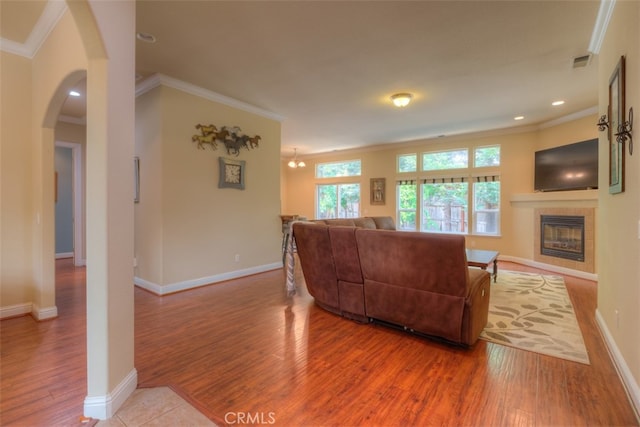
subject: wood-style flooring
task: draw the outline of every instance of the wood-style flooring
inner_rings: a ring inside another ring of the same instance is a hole
[[[170,386],[218,424],[234,425],[261,424],[287,426],[597,426],[638,426],[637,420],[613,366],[594,319],[597,285],[593,282],[565,276],[591,362],[590,366],[480,341],[472,349],[462,349],[372,324],[359,324],[334,315],[316,306],[304,287],[302,276],[298,270],[299,294],[289,299],[284,292],[284,271],[278,270],[162,297],[135,288],[135,361],[140,387]],[[69,260],[57,261],[57,319],[36,323],[29,315],[1,321],[0,426],[28,426],[79,425],[86,391],[85,268],[75,268]],[[511,263],[499,262],[499,270],[537,271]]]

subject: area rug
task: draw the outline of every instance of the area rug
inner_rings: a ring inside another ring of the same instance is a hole
[[[509,271],[498,271],[497,283],[491,284],[488,324],[480,335],[481,339],[495,343],[582,363],[589,364],[589,359],[580,329],[562,277],[558,276]]]

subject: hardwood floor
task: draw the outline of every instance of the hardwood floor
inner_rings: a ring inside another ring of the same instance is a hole
[[[359,324],[336,316],[317,307],[303,286],[291,300],[285,296],[283,271],[279,270],[162,297],[135,288],[135,317],[136,363],[140,387],[170,386],[218,424],[271,424],[287,426],[370,426],[463,425],[486,426],[611,425],[638,426],[637,421],[595,323],[596,283],[569,277],[565,278],[591,361],[589,366],[480,341],[471,349],[457,348],[380,326]],[[0,425],[78,425],[86,390],[86,357],[84,271],[65,260],[58,262],[57,302],[59,318],[38,324],[30,316],[4,320],[1,324],[1,383]],[[498,269],[537,271],[514,264],[501,262]]]

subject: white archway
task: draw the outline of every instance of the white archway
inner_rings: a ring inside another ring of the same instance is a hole
[[[137,373],[134,367],[133,316],[133,193],[132,189],[135,103],[135,0],[108,2],[97,0],[74,0],[66,2],[75,27],[67,24],[52,42],[59,49],[64,49],[65,36],[75,42],[80,38],[86,57],[87,69],[68,71],[51,94],[51,98],[41,111],[41,126],[36,129],[34,161],[36,169],[34,199],[37,221],[34,252],[35,311],[41,311],[49,317],[55,317],[55,269],[53,193],[53,152],[56,122],[69,88],[81,78],[87,77],[86,215],[87,305],[87,395],[84,402],[84,415],[103,420],[112,416],[137,386]],[[47,93],[51,88],[52,73],[47,73],[46,64],[56,68],[58,74],[64,67],[64,59],[44,55],[38,62],[38,78],[33,86],[36,93]]]

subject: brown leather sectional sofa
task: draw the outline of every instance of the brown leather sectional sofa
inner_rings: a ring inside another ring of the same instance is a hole
[[[293,223],[293,233],[307,289],[319,306],[336,314],[362,322],[380,321],[418,333],[465,345],[473,345],[487,322],[490,287],[490,276],[488,272],[467,266],[464,236],[428,233],[395,231],[393,219],[389,217],[369,217],[367,218],[299,222]]]

